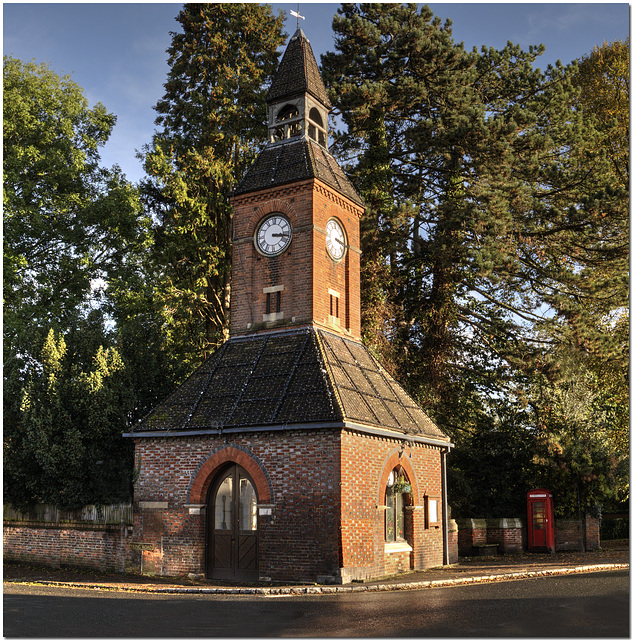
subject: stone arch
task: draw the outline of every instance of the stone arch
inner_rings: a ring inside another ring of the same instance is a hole
[[[297,216],[294,205],[287,200],[276,198],[265,202],[255,208],[255,214],[252,218],[251,227],[249,231],[250,235],[254,236],[257,228],[262,219],[267,215],[273,213],[280,213],[285,214],[294,228],[297,224]]]
[[[388,477],[391,472],[395,467],[399,466],[403,468],[411,484],[413,503],[415,505],[421,505],[421,494],[418,480],[414,468],[411,463],[408,455],[400,449],[392,449],[389,453],[382,468],[378,488],[377,504],[380,506],[386,506],[386,492]]]
[[[262,464],[254,455],[243,449],[227,445],[212,453],[200,466],[191,483],[188,494],[188,501],[192,504],[205,504],[209,488],[217,474],[226,464],[233,463],[243,467],[247,472],[255,485],[259,502],[264,503],[271,503],[273,499],[271,485]]]

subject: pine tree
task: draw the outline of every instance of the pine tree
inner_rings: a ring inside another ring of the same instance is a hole
[[[283,43],[282,16],[276,18],[268,5],[215,3],[185,4],[177,19],[183,31],[172,34],[172,44],[168,50],[170,67],[163,97],[156,105],[158,131],[144,153],[144,166],[148,176],[143,185],[146,205],[155,217],[155,257],[160,303],[164,317],[172,328],[173,343],[185,359],[196,361],[227,338],[229,325],[230,291],[230,252],[232,212],[229,197],[234,184],[240,179],[266,134],[265,91],[278,62],[278,47]]]
[[[607,293],[610,309],[622,306],[626,298],[625,247],[613,240],[612,221],[627,201],[609,186],[610,172],[605,158],[597,151],[599,133],[574,102],[576,65],[549,67],[544,73],[533,66],[543,47],[530,47],[527,52],[509,42],[503,50],[484,48],[470,52],[453,42],[449,20],[442,24],[425,6],[373,3],[343,6],[334,20],[337,52],[324,56],[324,74],[347,130],[339,136],[338,148],[353,164],[358,185],[373,207],[374,233],[364,237],[363,253],[385,263],[397,286],[370,281],[373,274],[365,268],[363,286],[367,291],[382,290],[393,308],[403,310],[384,326],[398,350],[395,358],[400,377],[448,431],[467,425],[472,404],[464,396],[484,389],[502,394],[520,376],[543,364],[552,346],[573,340],[586,344],[599,342],[590,305],[604,283],[597,268],[613,267]],[[378,154],[382,187],[367,183],[367,168]],[[383,204],[372,196],[378,191],[389,196]]]

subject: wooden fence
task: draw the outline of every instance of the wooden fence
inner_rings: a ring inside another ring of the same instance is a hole
[[[99,505],[91,505],[75,510],[62,510],[53,505],[39,504],[32,507],[26,512],[21,512],[15,509],[10,505],[4,505],[3,522],[22,523],[36,522],[41,523],[65,523],[118,524],[133,525],[133,505],[129,504]]]

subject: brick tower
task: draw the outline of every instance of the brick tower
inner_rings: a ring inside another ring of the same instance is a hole
[[[328,151],[328,117],[331,107],[309,42],[299,28],[291,39],[268,94],[268,144],[237,188],[234,197],[233,294],[231,305],[231,335],[238,335],[262,330],[311,325],[326,328],[355,339],[360,340],[360,266],[359,221],[364,209],[360,197]]]
[[[220,580],[304,580],[339,583],[435,566],[448,561],[448,541],[445,460],[452,443],[394,379],[385,372],[361,342],[359,221],[363,211],[363,202],[327,148],[329,102],[308,40],[300,29],[291,38],[267,97],[269,141],[234,192],[233,283],[230,339],[128,434],[135,442],[137,478],[134,494],[135,521],[132,548],[137,549],[141,571],[172,575],[194,573]]]

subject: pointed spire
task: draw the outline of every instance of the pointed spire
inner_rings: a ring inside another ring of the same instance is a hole
[[[289,42],[267,96],[267,103],[287,98],[295,94],[308,93],[322,103],[330,111],[331,107],[310,42],[299,27]]]

